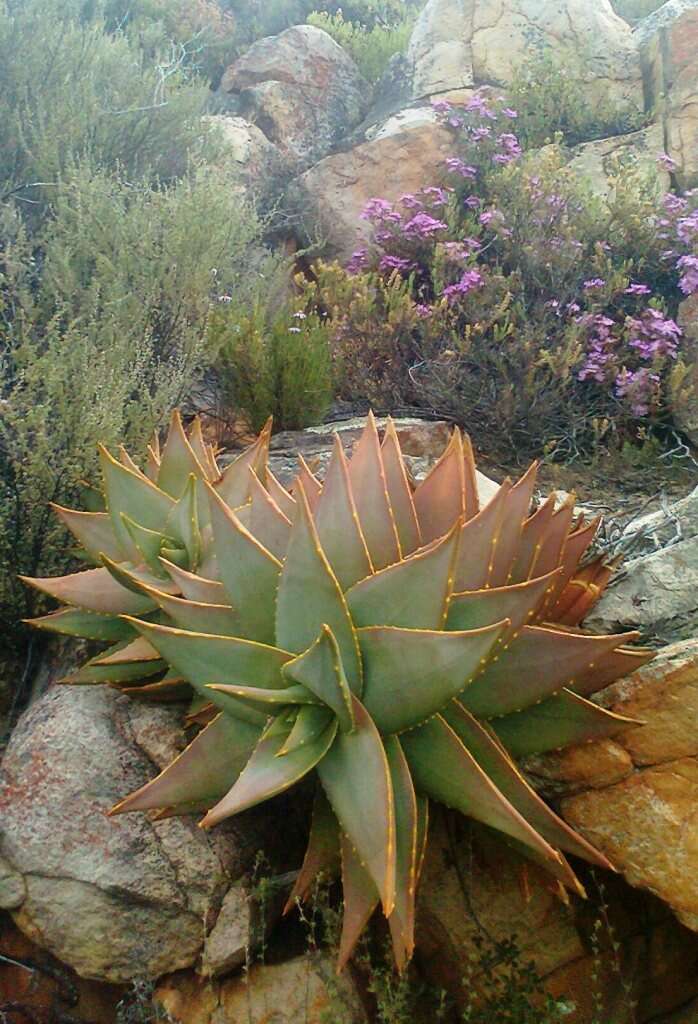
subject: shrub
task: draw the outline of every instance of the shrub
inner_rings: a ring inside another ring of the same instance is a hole
[[[317,280],[305,288],[310,307],[323,310],[332,323],[332,342],[340,390],[352,400],[368,400],[390,408],[405,404],[435,409],[465,423],[474,434],[490,435],[496,428],[519,451],[575,454],[593,449],[601,439],[618,446],[671,422],[671,395],[684,381],[679,349],[681,334],[674,319],[679,300],[698,288],[698,193],[658,200],[656,179],[642,167],[617,166],[608,199],[602,200],[567,166],[560,146],[523,157],[515,131],[517,112],[477,95],[460,108],[438,100],[437,115],[454,130],[454,153],[443,170],[451,184],[430,185],[393,203],[375,197],[362,214],[373,227],[373,244],[355,253],[346,270],[319,268]]]
[[[524,148],[538,147],[554,140],[558,132],[566,144],[573,145],[594,139],[627,133],[641,127],[645,117],[640,110],[621,109],[610,100],[598,100],[592,103],[580,87],[588,57],[577,52],[553,53],[548,47],[533,51],[531,56],[518,67],[508,91],[509,99],[518,112],[517,133]]]
[[[172,188],[124,183],[84,167],[56,196],[53,217],[31,242],[17,210],[4,210],[0,243],[0,400],[0,614],[7,643],[16,642],[18,618],[34,611],[32,599],[16,580],[17,572],[46,573],[64,570],[70,558],[65,534],[45,513],[46,500],[69,504],[78,495],[81,480],[94,476],[97,440],[112,444],[125,437],[138,451],[173,406],[187,396],[208,358],[203,339],[211,299],[231,289],[244,301],[244,281],[260,229],[252,213],[241,206],[223,175],[204,171]]]
[[[40,200],[39,212],[45,212],[45,203],[52,201],[54,189],[76,163],[88,158],[94,167],[117,169],[127,179],[173,180],[187,170],[192,150],[200,150],[209,131],[201,118],[208,92],[205,84],[190,81],[177,60],[154,61],[122,33],[107,34],[102,23],[81,24],[51,0],[31,0],[11,8],[6,0],[0,4],[0,121],[3,125],[3,146],[0,161],[0,196],[17,195],[30,210]]]
[[[322,12],[314,12],[307,18],[309,23],[326,31],[347,51],[357,64],[363,76],[371,83],[377,82],[385,70],[391,57],[395,54],[406,50],[414,24],[414,18],[406,15],[403,20],[392,25],[376,24],[371,28],[346,20],[342,12],[332,15]]]
[[[251,311],[241,310],[232,304],[223,304],[212,316],[210,328],[211,345],[218,351],[217,372],[222,411],[243,412],[253,430],[258,431],[271,415],[278,430],[297,429],[319,422],[329,407],[332,397],[328,329],[317,315],[289,309],[271,315],[259,301]]]

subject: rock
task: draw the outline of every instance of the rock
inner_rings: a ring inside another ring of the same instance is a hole
[[[276,880],[263,899],[252,891],[246,880],[234,883],[226,894],[215,924],[205,940],[200,970],[204,977],[217,977],[231,972],[244,964],[252,951],[263,945],[281,916],[295,879],[295,873]]]
[[[596,194],[605,199],[612,199],[614,192],[612,179],[627,169],[639,170],[652,179],[658,194],[668,192],[671,186],[670,175],[656,159],[664,150],[663,130],[661,124],[654,124],[645,129],[628,134],[581,144],[572,150],[572,157],[567,166],[570,171],[586,179]]]
[[[191,972],[177,974],[163,981],[156,989],[154,1003],[168,1013],[176,1024],[286,1024],[325,1024],[328,1020],[345,1024],[368,1024],[356,990],[346,972],[338,978],[333,964],[324,954],[308,955],[277,964],[255,964],[244,977],[230,978],[219,982],[203,981]]]
[[[126,988],[82,979],[29,940],[17,929],[8,914],[0,916],[0,1012],[0,1018],[4,1021],[32,1022],[32,1024],[80,1024],[115,1024],[128,1018],[118,1016],[117,1008],[122,1001],[130,999]],[[13,1013],[7,1004],[19,1005],[25,1009]]]
[[[673,412],[675,421],[680,430],[684,432],[691,443],[698,448],[698,292],[681,302],[677,321],[684,332],[684,338],[681,348],[681,357],[687,368],[687,375],[673,401]]]
[[[657,638],[664,640],[685,638],[695,635],[698,624],[698,538],[692,537],[665,549],[628,561],[584,624],[595,632],[612,632],[638,628],[647,639]]]
[[[527,770],[536,781],[542,773],[546,783],[555,775],[564,780],[573,774],[572,794],[561,799],[561,812],[568,822],[605,853],[632,886],[646,889],[663,900],[686,926],[698,932],[698,875],[695,869],[698,845],[698,643],[696,639],[671,645],[660,652],[655,661],[608,688],[600,697],[604,707],[645,723],[601,744],[586,745],[586,776],[574,749],[527,762]],[[600,776],[600,763],[611,767],[605,782]],[[617,748],[616,757],[609,757],[609,748]],[[575,765],[571,773],[567,767],[571,762]]]
[[[493,945],[513,939],[518,950],[518,970],[532,962],[546,992],[568,1003],[568,1024],[587,1024],[591,1020],[611,1020],[616,1024],[638,1024],[684,1003],[697,988],[698,938],[679,925],[658,901],[631,892],[621,880],[611,877],[589,883],[589,902],[572,897],[568,906],[560,902],[543,872],[508,849],[501,840],[463,821],[438,813],[433,824],[418,901],[416,961],[427,980],[439,988],[444,988],[462,1008],[479,988],[484,957],[493,952]],[[604,1016],[599,1016],[594,999],[601,998]],[[637,1000],[637,1016],[633,1015],[630,999]],[[599,881],[603,886],[603,899],[596,888]],[[592,951],[595,942],[600,949],[596,957]]]
[[[562,62],[568,62],[571,53],[581,56],[580,91],[586,103],[609,102],[619,110],[634,111],[643,109],[642,80],[638,50],[629,25],[615,14],[609,0],[599,0],[592,4],[582,0],[498,0],[491,2],[484,0],[429,0],[417,22],[407,51],[407,63],[411,73],[404,104],[451,91],[481,85],[506,86],[521,63],[538,47],[545,47]]]
[[[286,162],[279,149],[264,134],[258,127],[241,117],[222,115],[210,115],[207,120],[219,133],[222,150],[222,160],[226,166],[232,165],[236,178],[245,190],[255,193],[268,186],[271,179],[285,172]]]
[[[294,182],[294,203],[307,225],[309,237],[323,238],[326,256],[346,261],[356,249],[366,244],[371,234],[371,226],[359,217],[369,199],[379,197],[395,202],[403,193],[414,192],[437,180],[443,173],[445,160],[454,153],[453,134],[445,127],[435,123],[432,108],[421,108],[391,119],[376,130],[372,139],[359,145],[347,152],[335,154],[323,159]]]
[[[663,124],[667,153],[677,163],[676,178],[681,187],[691,187],[698,184],[698,3],[694,0],[671,0],[637,26],[634,34],[640,48],[648,108],[655,108]]]
[[[338,434],[348,454],[364,428],[366,421],[364,416],[308,428],[303,431],[290,431],[279,433],[272,438],[270,460],[272,470],[282,482],[288,485],[292,482],[297,472],[299,452],[307,459],[322,478],[331,454],[334,434]],[[421,479],[446,448],[451,433],[451,425],[443,421],[429,421],[416,418],[401,418],[394,421],[400,442],[407,464],[415,479]],[[481,503],[486,504],[498,490],[499,485],[478,471],[477,477]],[[377,419],[378,430],[382,433],[386,423],[386,419]]]
[[[153,978],[196,962],[207,930],[214,922],[230,882],[241,876],[260,848],[269,847],[258,815],[245,815],[208,834],[199,829],[193,817],[154,822],[142,813],[108,819],[107,812],[116,801],[153,777],[186,744],[179,710],[168,706],[139,704],[107,688],[53,687],[26,712],[15,729],[5,755],[0,783],[0,849],[6,865],[2,886],[4,904],[13,906],[13,915],[22,931],[84,977],[119,983],[136,978]],[[25,896],[18,907],[20,877]]]
[[[259,40],[225,72],[221,84],[222,92],[238,94],[240,111],[248,119],[254,121],[267,137],[285,153],[306,163],[323,157],[360,121],[365,111],[369,88],[352,59],[325,31],[310,25],[296,25],[278,35]]]

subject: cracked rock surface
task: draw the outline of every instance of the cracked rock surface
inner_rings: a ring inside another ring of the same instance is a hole
[[[535,759],[527,768],[546,789],[557,788],[563,817],[609,858],[632,886],[651,891],[669,905],[682,923],[698,932],[698,877],[695,870],[698,836],[698,639],[673,644],[662,650],[654,661],[603,692],[603,706],[645,724],[605,741]]]
[[[156,977],[195,963],[231,882],[240,877],[264,843],[260,818],[249,814],[220,829],[205,834],[191,817],[154,822],[142,813],[109,818],[106,813],[121,798],[150,779],[186,744],[179,708],[139,704],[105,687],[53,687],[25,713],[13,734],[4,759],[0,784],[0,905],[9,908],[22,931],[84,977],[113,982]]]

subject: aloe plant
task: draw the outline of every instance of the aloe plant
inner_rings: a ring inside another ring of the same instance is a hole
[[[185,751],[159,776],[116,806],[112,813],[147,810],[161,816],[205,811],[205,829],[288,789],[312,773],[317,786],[308,847],[289,905],[306,897],[319,873],[342,874],[345,908],[338,966],[344,965],[379,902],[389,923],[397,966],[403,970],[414,948],[415,893],[427,842],[429,800],[437,801],[500,831],[508,842],[549,872],[559,886],[583,894],[565,853],[609,868],[606,858],[565,824],[535,793],[516,766],[516,758],[613,734],[633,723],[587,700],[591,694],[649,660],[649,651],[626,646],[637,634],[592,636],[578,626],[603,591],[613,570],[599,557],[584,560],[599,525],[576,518],[571,499],[558,507],[553,496],[531,512],[536,466],[515,483],[508,479],[481,509],[471,444],[456,429],[442,457],[418,485],[407,471],[394,425],[389,422],[381,443],[372,415],[349,461],[338,438],[322,484],[302,459],[291,491],[284,489],[268,467],[269,423],[255,443],[221,471],[197,421],[187,436],[176,414],[162,453],[154,442],[143,472],[121,451],[118,459],[102,450],[103,502],[95,492],[90,512],[56,509],[95,566],[63,578],[28,580],[64,606],[32,623],[40,628],[112,643],[66,681],[79,684],[106,683],[134,696],[171,701],[193,695],[189,718],[203,727]]]

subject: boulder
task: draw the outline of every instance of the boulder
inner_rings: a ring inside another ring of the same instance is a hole
[[[698,488],[693,493],[655,513],[643,517],[628,524],[620,540],[619,550],[630,554],[599,603],[585,622],[585,626],[597,632],[614,632],[619,630],[640,629],[646,639],[656,638],[665,642],[696,636],[698,626]]]
[[[404,193],[413,192],[440,179],[444,172],[444,162],[455,150],[451,131],[436,122],[431,108],[420,108],[391,119],[377,129],[372,138],[348,151],[328,156],[303,174],[294,184],[294,204],[305,222],[307,236],[324,241],[325,255],[347,261],[354,250],[366,244],[371,234],[371,225],[359,218],[369,199],[377,197],[395,201]]]
[[[232,171],[235,179],[239,182],[243,189],[254,194],[263,189],[268,189],[271,181],[285,172],[286,162],[278,147],[272,143],[256,125],[238,116],[220,114],[208,116],[207,120],[219,135],[221,150],[220,161]]]
[[[676,178],[681,187],[692,187],[698,184],[698,2],[694,0],[671,0],[638,25],[634,34],[640,49],[646,90],[647,106],[656,110],[663,123],[667,154],[677,163]]]
[[[640,131],[581,144],[573,149],[567,166],[570,171],[587,180],[596,194],[605,199],[612,199],[614,194],[614,178],[628,170],[639,171],[651,181],[658,195],[667,192],[672,187],[669,173],[656,158],[665,150],[662,124],[656,123]]]
[[[698,293],[695,293],[680,304],[677,320],[684,333],[684,339],[681,348],[681,357],[687,369],[687,374],[673,400],[673,413],[676,424],[694,446],[698,448]]]
[[[447,991],[461,1009],[481,999],[487,956],[501,959],[504,945],[511,942],[517,951],[508,969],[514,989],[522,987],[524,969],[532,963],[544,991],[566,1004],[565,1020],[572,1024],[587,1024],[592,1020],[607,1020],[617,1024],[640,1024],[687,1001],[698,987],[698,937],[677,923],[659,901],[633,893],[619,878],[599,876],[587,879],[588,901],[572,897],[568,904],[563,903],[542,871],[505,846],[501,839],[464,821],[439,812],[435,814],[418,898],[416,963],[431,984]],[[634,1014],[631,1000],[637,1001],[637,1010]]]
[[[0,777],[0,905],[9,907],[22,932],[84,977],[118,983],[138,978],[152,978],[195,963],[232,880],[241,877],[260,848],[271,849],[258,813],[244,815],[209,834],[198,829],[195,816],[155,822],[143,813],[109,818],[107,812],[120,798],[147,782],[182,749],[186,741],[179,708],[138,703],[108,688],[53,687],[24,713],[9,742]]]
[[[429,0],[418,19],[408,49],[406,63],[409,73],[404,96],[405,104],[450,91],[482,85],[506,86],[521,63],[538,47],[545,47],[563,63],[569,63],[571,53],[580,57],[580,91],[585,102],[611,104],[620,111],[643,110],[642,80],[638,50],[629,25],[615,14],[609,0],[597,0],[593,4],[583,0],[513,0]]]
[[[235,1022],[257,1024],[322,1024],[329,1021],[345,1024],[367,1024],[367,1018],[356,990],[346,971],[339,979],[335,973],[335,967],[325,954],[308,954],[279,964],[254,964],[244,976],[215,981],[203,981],[192,972],[183,972],[165,980],[156,988],[154,1004],[167,1013],[174,1024],[231,1024]]]
[[[632,886],[647,890],[665,902],[685,926],[698,932],[698,810],[698,639],[677,643],[660,651],[656,660],[602,692],[601,702],[611,710],[644,723],[602,743],[588,743],[583,763],[576,749],[527,760],[526,769],[531,778],[549,790],[551,778],[557,780],[561,812],[567,821],[606,855]],[[608,766],[605,780],[602,776],[601,764]]]
[[[332,451],[334,433],[338,434],[348,455],[363,430],[366,421],[363,416],[308,428],[303,431],[286,431],[273,436],[271,443],[270,465],[275,474],[284,484],[291,484],[297,472],[299,452],[312,464],[319,476],[323,476]],[[444,421],[431,421],[414,418],[399,418],[394,421],[402,450],[411,473],[419,481],[444,451],[450,437],[452,426]],[[477,477],[481,503],[486,504],[495,494],[499,485],[478,470]],[[381,434],[387,421],[379,418],[376,422]]]
[[[352,58],[324,31],[311,25],[296,25],[278,35],[259,40],[224,72],[221,87],[222,92],[236,95],[239,111],[261,129],[269,140],[277,145],[283,153],[306,164],[324,156],[360,121],[365,111],[369,89]]]

